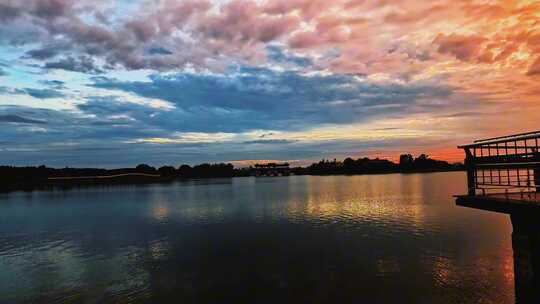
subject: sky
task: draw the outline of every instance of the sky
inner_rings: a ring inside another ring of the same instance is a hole
[[[243,166],[262,161],[288,161],[293,164],[302,165],[324,158],[365,157],[398,158],[401,153],[426,153],[435,158],[459,162],[464,156],[455,146],[475,139],[540,129],[540,1],[390,0],[141,0],[93,1],[59,0],[1,0],[0,5],[0,163],[12,165],[46,165],[58,167],[122,167],[145,163],[157,166],[226,161]]]

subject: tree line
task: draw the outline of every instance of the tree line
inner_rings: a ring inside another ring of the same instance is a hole
[[[464,170],[463,164],[451,164],[445,161],[433,159],[426,154],[422,154],[415,158],[410,154],[402,154],[399,159],[399,164],[389,160],[376,158],[372,159],[366,157],[355,159],[349,157],[341,161],[324,159],[305,168],[293,168],[293,173],[298,174],[320,175],[353,174],[400,173],[429,172],[442,171],[449,171]]]
[[[107,169],[85,168],[52,168],[44,166],[34,167],[24,167],[0,166],[0,187],[7,187],[19,185],[39,185],[47,182],[50,178],[83,177],[106,176],[128,174],[141,174],[148,175],[144,181],[148,181],[148,176],[155,176],[163,180],[196,178],[233,177],[248,176],[252,174],[252,167],[242,168],[235,168],[231,163],[219,163],[213,164],[205,163],[193,166],[184,164],[177,167],[171,166],[164,166],[156,168],[146,164],[141,164],[133,168]],[[463,170],[463,164],[451,164],[445,161],[432,159],[424,153],[415,158],[410,154],[404,154],[400,156],[399,163],[395,163],[389,160],[376,158],[372,159],[366,157],[357,159],[347,158],[342,161],[324,159],[308,166],[291,168],[291,172],[296,175],[321,175],[354,174],[397,173],[442,171]],[[135,181],[132,177],[129,182]]]

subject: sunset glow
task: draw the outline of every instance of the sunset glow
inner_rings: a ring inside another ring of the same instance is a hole
[[[20,165],[85,166],[111,167],[132,165],[143,162],[157,165],[224,161],[242,165],[268,159],[301,164],[322,158],[374,156],[397,159],[400,153],[424,153],[450,161],[461,161],[464,157],[454,146],[473,139],[540,129],[540,1],[285,0],[215,0],[143,0],[137,1],[5,0],[0,2],[0,154],[4,163]]]

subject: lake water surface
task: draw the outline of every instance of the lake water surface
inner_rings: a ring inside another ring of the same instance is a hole
[[[312,176],[218,179],[183,182],[165,185],[120,186],[59,191],[0,194],[0,303],[160,303],[164,302],[197,303],[514,303],[514,294],[511,225],[508,216],[455,206],[452,195],[466,193],[465,172],[447,173],[316,177]]]

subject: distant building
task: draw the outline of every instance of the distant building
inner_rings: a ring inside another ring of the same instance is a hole
[[[250,171],[252,176],[287,176],[291,174],[291,170],[288,163],[269,163],[265,164],[256,164],[252,167],[250,167]]]

